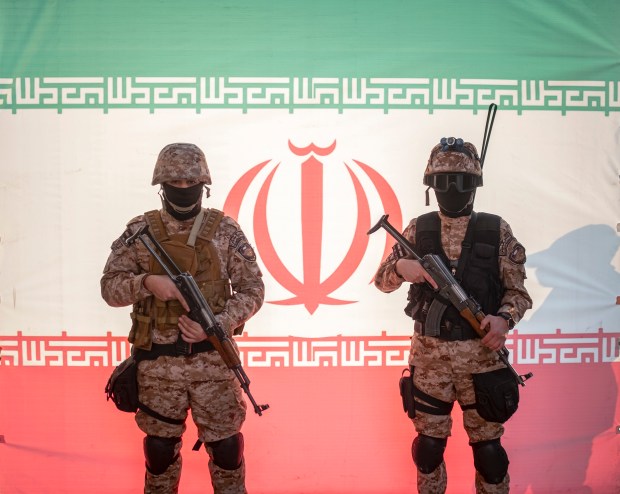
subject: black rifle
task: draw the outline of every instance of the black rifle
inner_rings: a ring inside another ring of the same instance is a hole
[[[241,364],[240,358],[227,334],[219,323],[191,274],[181,271],[167,253],[149,231],[148,225],[145,225],[125,241],[126,245],[131,245],[136,239],[140,240],[161,266],[169,277],[174,283],[187,303],[190,309],[188,316],[194,321],[199,323],[205,332],[208,340],[219,353],[228,368],[232,370],[252,404],[255,412],[260,416],[264,410],[269,408],[268,404],[261,405],[257,404],[249,389],[250,381]],[[191,354],[191,344],[185,341],[179,336],[176,344],[178,353],[185,356]],[[146,239],[152,243],[166,260],[165,263]]]
[[[388,220],[388,215],[383,215],[377,224],[369,230],[367,234],[371,234],[383,227],[403,248],[407,253],[420,262],[422,266],[430,275],[438,286],[437,293],[451,303],[467,321],[482,339],[487,333],[479,326],[485,315],[480,306],[473,297],[469,296],[459,284],[438,255],[430,254],[420,257],[415,251],[412,244],[391,225]],[[525,387],[525,381],[533,376],[531,372],[524,375],[519,374],[508,361],[509,351],[503,346],[497,353],[501,361],[512,373],[519,384]],[[439,311],[435,316],[441,318],[443,311]]]

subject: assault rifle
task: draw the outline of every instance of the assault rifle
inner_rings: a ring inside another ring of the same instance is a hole
[[[420,257],[415,251],[412,244],[395,229],[388,221],[388,215],[383,215],[377,224],[366,233],[371,234],[383,227],[403,248],[407,253],[420,262],[422,266],[430,275],[438,286],[437,293],[452,304],[467,321],[481,338],[487,334],[479,325],[485,316],[480,306],[473,297],[468,296],[438,255],[430,254]],[[503,346],[497,353],[501,361],[512,373],[519,384],[525,387],[525,381],[533,376],[531,372],[521,376],[508,361],[509,351]],[[429,310],[429,317],[433,319],[432,323],[427,319],[430,327],[438,327],[446,305],[440,303],[435,306],[441,308],[435,311]]]
[[[186,301],[190,309],[188,316],[194,321],[199,323],[207,335],[207,339],[219,353],[228,368],[232,370],[252,404],[255,412],[261,417],[263,411],[269,408],[268,404],[261,405],[257,404],[249,389],[250,381],[241,364],[240,359],[230,339],[216,318],[191,274],[181,271],[167,253],[149,231],[149,225],[145,225],[125,241],[126,245],[132,245],[138,238],[164,270],[179,290]],[[191,344],[185,341],[179,336],[176,344],[179,354],[186,355],[191,354]],[[152,243],[166,260],[165,263],[148,241]]]

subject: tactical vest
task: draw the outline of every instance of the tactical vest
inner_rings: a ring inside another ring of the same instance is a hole
[[[435,254],[440,256],[445,265],[452,269],[452,273],[468,295],[472,296],[481,306],[484,314],[496,314],[501,304],[503,293],[500,277],[499,264],[500,224],[501,217],[486,213],[473,213],[463,243],[460,257],[456,265],[450,262],[443,249],[441,241],[441,221],[437,212],[433,212],[422,215],[417,219],[415,244],[418,255]],[[469,324],[452,305],[449,303],[441,321],[448,321],[454,325],[471,328]],[[431,289],[424,289],[422,295],[424,301],[418,306],[428,308],[436,295]],[[423,323],[425,311],[420,309],[413,317]]]
[[[209,305],[215,314],[222,312],[226,302],[232,295],[230,279],[221,277],[221,267],[218,254],[212,240],[223,216],[222,212],[215,209],[202,209],[196,218],[189,234],[168,235],[159,211],[155,210],[147,212],[144,216],[152,234],[172,259],[182,272],[187,272],[192,275]],[[177,300],[163,301],[151,296],[133,305],[132,326],[128,339],[137,349],[150,350],[152,346],[153,331],[155,328],[167,338],[174,339],[178,336],[178,318],[186,312]],[[157,275],[166,273],[156,260],[151,256],[149,270],[149,274]]]

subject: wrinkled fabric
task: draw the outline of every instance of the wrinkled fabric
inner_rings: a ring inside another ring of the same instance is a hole
[[[156,360],[140,362],[138,371],[139,398],[142,403],[166,417],[177,419],[185,419],[190,408],[192,412],[192,418],[197,427],[199,439],[204,442],[216,441],[234,435],[240,431],[246,415],[246,404],[239,384],[234,375],[226,366],[217,352],[213,351],[185,357],[160,357]],[[135,421],[146,434],[163,437],[180,437],[186,430],[185,424],[177,425],[160,421],[139,410]]]

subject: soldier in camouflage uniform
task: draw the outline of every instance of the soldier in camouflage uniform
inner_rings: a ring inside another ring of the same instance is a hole
[[[508,332],[531,306],[531,299],[524,285],[526,256],[524,248],[513,236],[510,226],[499,216],[472,212],[476,188],[482,185],[482,170],[476,147],[460,139],[444,138],[432,150],[424,176],[424,183],[433,188],[439,205],[439,212],[432,212],[413,219],[402,233],[415,247],[418,255],[439,254],[466,292],[479,302],[486,316],[480,326],[488,333],[481,339],[457,311],[435,293],[436,283],[417,261],[406,257],[398,244],[378,269],[374,281],[381,291],[388,293],[398,289],[403,282],[410,282],[409,301],[406,311],[415,321],[409,360],[413,381],[413,410],[408,410],[418,434],[412,444],[412,456],[417,468],[417,484],[419,493],[444,493],[447,485],[447,475],[443,455],[452,424],[451,411],[456,400],[463,410],[463,422],[474,455],[476,493],[507,493],[509,489],[508,457],[500,442],[504,429],[503,423],[510,415],[488,421],[479,414],[474,379],[482,376],[482,381],[509,370],[498,360],[497,351],[504,346]],[[513,414],[519,397],[515,377],[509,377],[510,396],[497,398],[509,400]],[[440,318],[427,316],[437,307],[444,310]]]
[[[254,251],[239,226],[233,219],[214,209],[202,209],[202,191],[212,182],[204,154],[194,144],[176,143],[163,147],[155,166],[152,185],[161,185],[162,209],[148,212],[131,220],[120,238],[114,242],[101,279],[102,297],[113,307],[133,305],[132,326],[129,337],[138,364],[139,399],[143,405],[134,418],[145,435],[144,452],[146,460],[145,493],[177,493],[179,485],[182,461],[180,453],[186,418],[190,409],[200,437],[194,449],[204,443],[209,456],[209,469],[215,494],[245,494],[245,466],[243,456],[243,437],[240,431],[245,418],[246,406],[239,383],[209,342],[201,326],[187,317],[188,305],[174,284],[139,241],[127,246],[124,241],[147,223],[151,232],[180,268],[192,274],[220,323],[230,336],[241,334],[244,323],[259,310],[264,300],[264,285]],[[175,343],[179,337],[192,346],[188,356],[177,354]]]

